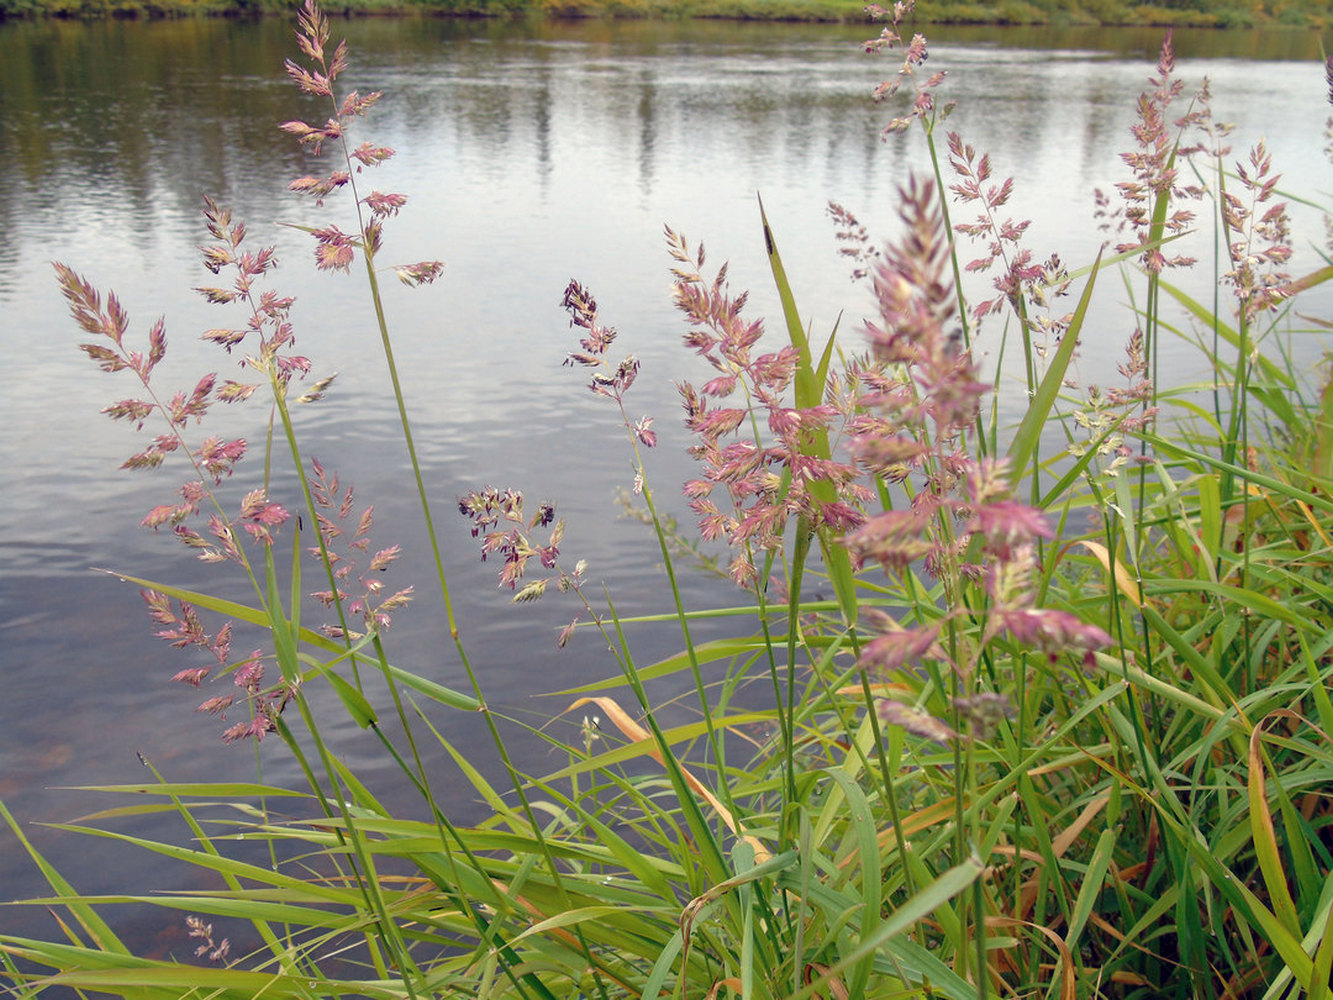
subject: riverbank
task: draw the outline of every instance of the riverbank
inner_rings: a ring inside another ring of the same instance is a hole
[[[1164,0],[1160,3],[1128,3],[1115,0],[1005,0],[998,2],[945,1],[918,8],[915,21],[925,24],[1068,25],[1220,27],[1236,28],[1274,26],[1321,28],[1333,27],[1333,18],[1324,0]],[[864,0],[340,0],[331,12],[348,16],[419,14],[468,17],[611,18],[709,18],[770,21],[847,22],[866,20]],[[284,13],[294,8],[290,0],[0,0],[0,17],[134,17],[247,16]]]

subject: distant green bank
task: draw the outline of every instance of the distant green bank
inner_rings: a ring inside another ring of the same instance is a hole
[[[985,24],[1135,25],[1242,28],[1269,26],[1324,28],[1333,24],[1329,0],[1160,0],[1149,4],[1122,0],[999,0],[995,2],[945,0],[921,5],[914,18],[920,23]],[[464,17],[616,18],[706,18],[776,21],[866,21],[865,0],[338,0],[328,5],[330,13],[352,16],[415,14]],[[298,0],[0,0],[0,18],[49,16],[82,18],[132,17],[229,16],[285,13],[298,7]]]

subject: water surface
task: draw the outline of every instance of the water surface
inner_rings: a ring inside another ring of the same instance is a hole
[[[671,380],[706,374],[680,344],[661,232],[665,223],[707,243],[711,261],[731,260],[733,288],[753,288],[754,310],[775,314],[756,216],[761,193],[801,306],[819,340],[838,322],[850,350],[870,300],[837,250],[824,204],[840,201],[882,238],[894,234],[896,185],[928,165],[920,133],[880,140],[891,111],[867,95],[895,67],[859,52],[865,26],[603,23],[541,25],[403,20],[335,22],[353,46],[352,86],[387,91],[360,136],[401,150],[369,183],[410,196],[408,210],[389,226],[386,260],[445,259],[444,278],[428,290],[387,289],[391,320],[465,636],[493,701],[538,724],[566,702],[533,696],[610,674],[615,667],[591,636],[558,655],[551,639],[577,609],[557,597],[511,609],[452,507],[461,491],[494,483],[553,500],[570,525],[563,549],[612,589],[624,614],[666,610],[669,602],[654,543],[641,527],[618,519],[613,490],[633,477],[616,412],[559,363],[574,342],[558,303],[571,276],[586,284],[643,368],[632,405],[656,418],[662,441],[649,470],[667,507],[682,512],[674,485],[691,473]],[[0,634],[6,694],[0,702],[0,795],[23,821],[66,819],[107,803],[48,787],[143,780],[140,751],[173,780],[253,776],[253,755],[218,743],[218,722],[191,714],[199,696],[166,678],[192,662],[151,637],[136,589],[115,577],[126,572],[246,597],[229,573],[192,563],[169,538],[138,530],[137,520],[185,477],[178,469],[134,476],[116,467],[143,444],[97,411],[135,388],[95,370],[75,348],[82,337],[63,310],[48,262],[62,259],[127,303],[137,336],[165,315],[171,349],[158,377],[169,392],[214,369],[233,377],[235,362],[196,338],[205,328],[238,323],[188,290],[211,279],[196,259],[204,192],[235,208],[257,242],[278,245],[277,289],[297,297],[298,346],[320,374],[341,373],[328,402],[299,413],[307,451],[338,470],[378,512],[375,545],[403,544],[392,585],[415,584],[422,599],[395,622],[389,651],[397,662],[455,687],[464,683],[443,630],[363,278],[315,274],[306,237],[287,224],[354,226],[344,203],[317,207],[285,191],[287,180],[313,170],[275,123],[319,112],[282,75],[290,27],[273,22],[0,24],[0,308],[6,352],[0,481],[7,512],[0,530]],[[1129,177],[1119,158],[1161,39],[1157,31],[939,29],[929,66],[950,71],[942,95],[959,103],[949,123],[1017,180],[1010,215],[1034,220],[1028,239],[1038,258],[1057,250],[1072,267],[1091,262],[1105,236],[1095,228],[1092,192]],[[1306,33],[1178,32],[1177,47],[1188,94],[1207,75],[1219,117],[1235,121],[1237,151],[1264,137],[1289,190],[1328,200],[1333,174],[1322,152],[1327,103],[1316,38]],[[180,876],[132,854],[106,855],[69,836],[38,829],[33,835],[86,891],[167,885]],[[1109,380],[1134,320],[1108,275],[1078,363],[1082,380]],[[335,726],[337,747],[393,800],[393,784],[364,733]],[[0,883],[10,897],[42,890],[11,837],[0,838]],[[205,430],[263,439],[265,414],[260,407],[213,416]],[[1299,213],[1297,272],[1324,238],[1314,212]],[[677,633],[660,626],[635,640],[643,663],[675,649]],[[483,747],[478,720],[451,714],[439,719],[449,738]],[[728,589],[691,577],[686,596],[693,606],[734,600]],[[467,813],[471,791],[440,761],[443,793]],[[266,778],[296,780],[281,752],[264,752]],[[146,925],[155,947],[180,949],[178,929]],[[552,766],[548,751],[533,744],[520,751],[521,767]],[[226,488],[238,497],[260,474],[250,462]],[[979,345],[993,359],[1004,331],[994,323]],[[1315,359],[1322,345],[1298,336],[1297,357]],[[1202,375],[1182,351],[1172,374]]]

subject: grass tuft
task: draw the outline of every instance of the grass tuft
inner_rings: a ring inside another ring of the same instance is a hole
[[[295,408],[337,399],[337,385],[295,349],[292,301],[270,285],[275,260],[228,208],[206,201],[204,262],[219,284],[198,290],[226,316],[205,338],[244,358],[245,383],[210,373],[179,389],[157,382],[168,341],[162,320],[138,336],[121,304],[63,262],[55,276],[92,362],[133,388],[105,412],[153,435],[125,466],[179,468],[181,484],[141,521],[249,587],[240,600],[137,578],[154,632],[193,658],[178,683],[229,673],[236,691],[199,709],[239,717],[221,737],[292,756],[306,785],[144,783],[96,790],[135,798],[61,829],[194,866],[214,889],[143,896],[82,896],[33,847],[6,808],[0,815],[51,885],[49,897],[20,901],[56,914],[59,940],[0,935],[0,979],[17,998],[58,986],[126,997],[826,997],[1326,997],[1333,956],[1333,467],[1329,384],[1306,385],[1287,354],[1262,349],[1307,324],[1301,298],[1333,277],[1333,265],[1294,272],[1294,238],[1271,158],[1261,145],[1235,159],[1203,93],[1184,109],[1170,33],[1138,102],[1126,178],[1100,207],[1121,240],[1075,270],[1028,248],[1025,223],[1005,215],[1014,184],[959,134],[937,135],[949,113],[942,76],[924,73],[929,47],[900,4],[870,46],[896,61],[876,95],[895,107],[886,133],[921,129],[930,160],[900,182],[898,237],[878,246],[846,207],[830,207],[875,313],[863,331],[812,331],[790,289],[775,232],[759,207],[753,246],[770,264],[783,314],[773,337],[700,244],[667,226],[666,251],[686,346],[714,366],[708,383],[678,385],[699,471],[682,488],[696,524],[662,517],[646,457],[658,434],[632,404],[640,364],[579,281],[564,289],[572,367],[622,430],[634,475],[627,499],[666,567],[660,622],[680,629],[680,652],[651,665],[636,657],[636,628],[567,552],[557,505],[491,486],[459,497],[456,508],[514,602],[569,599],[578,613],[558,640],[592,629],[616,665],[606,680],[566,693],[546,726],[527,727],[493,709],[453,606],[437,508],[422,476],[378,277],[403,196],[364,188],[395,154],[360,134],[380,95],[342,88],[351,55],[313,1],[302,9],[289,79],[322,113],[280,125],[319,168],[288,185],[314,203],[347,198],[358,225],[308,224],[316,269],[364,273],[436,578],[422,588],[393,579],[400,548],[378,541],[373,509],[303,448]],[[1106,271],[1117,270],[1132,298],[1122,384],[1102,391],[1070,384],[1069,363]],[[389,622],[410,602],[430,605],[467,688],[450,689],[394,657]],[[131,955],[103,911],[131,902],[172,912],[198,950],[168,960]],[[972,346],[1002,327],[1018,338],[1023,420],[1004,428]],[[346,720],[373,736],[414,806],[391,811],[341,756],[331,734]],[[1189,297],[1171,273],[1198,268],[1184,237],[1211,225],[1221,247],[1212,306]],[[427,746],[446,752],[487,812],[465,826],[424,765]],[[1161,380],[1162,339],[1175,335],[1201,350],[1215,377],[1202,390]],[[217,403],[260,407],[261,449],[199,433]],[[742,593],[735,606],[688,610],[679,578],[694,566],[729,577]],[[119,815],[174,812],[191,834],[185,846],[115,832]],[[486,744],[459,747],[431,720],[456,711],[479,717]],[[690,693],[696,716],[674,725],[649,690],[665,680]],[[521,771],[512,752],[517,739],[539,741],[560,758],[545,774]],[[443,265],[431,260],[390,266],[405,285],[430,284]],[[701,616],[731,622],[730,637],[695,641]],[[1006,18],[1040,18],[1037,5],[1010,3]],[[247,483],[239,504],[223,481]]]

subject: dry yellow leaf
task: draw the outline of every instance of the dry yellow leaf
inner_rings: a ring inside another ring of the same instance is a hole
[[[1137,607],[1143,607],[1143,596],[1140,586],[1131,572],[1119,559],[1115,559],[1113,573],[1117,590]],[[1106,547],[1098,542],[1080,540],[1079,544],[1089,550],[1108,573],[1112,572],[1112,559]]]

